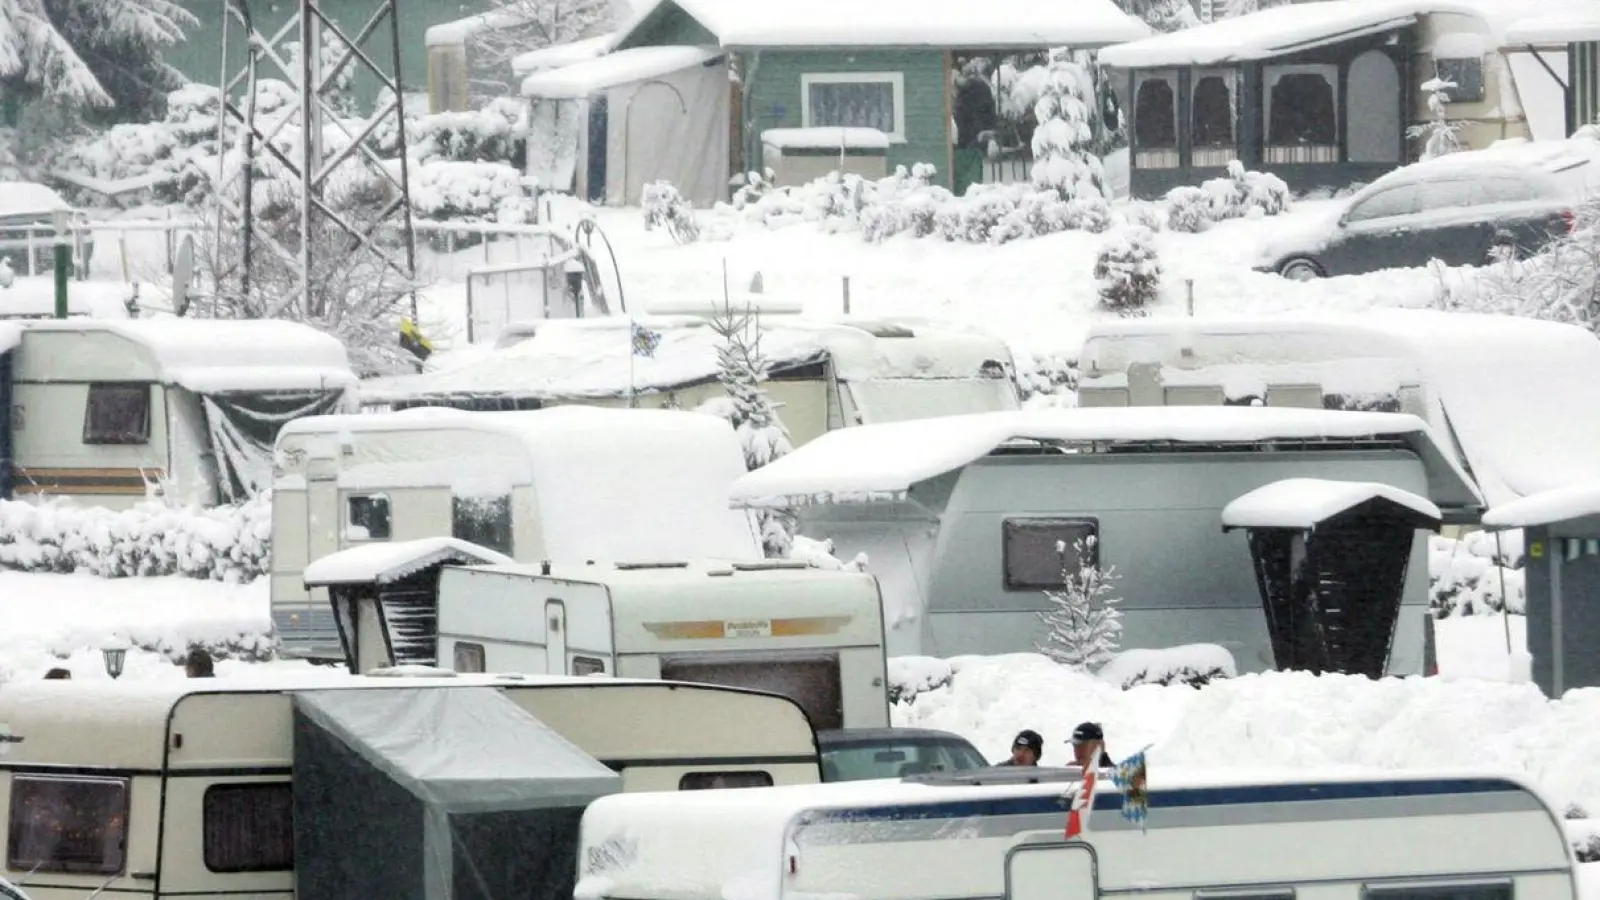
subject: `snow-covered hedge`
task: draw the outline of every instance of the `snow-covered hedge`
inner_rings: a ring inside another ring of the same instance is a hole
[[[202,186],[205,161],[216,157],[220,94],[214,86],[190,85],[168,94],[166,116],[159,122],[118,124],[82,142],[70,145],[53,166],[55,170],[111,183],[150,178],[153,183],[143,189],[127,192],[114,198],[84,197],[84,191],[67,188],[68,196],[91,205],[111,199],[122,205],[152,203],[169,204],[183,202]]]
[[[435,113],[423,116],[408,126],[408,143],[411,156],[423,163],[439,160],[459,162],[495,162],[513,164],[523,154],[522,140],[516,136],[516,127],[524,109],[524,103],[512,98],[497,98],[480,110]]]
[[[110,578],[173,575],[228,582],[247,582],[268,573],[271,530],[270,493],[244,504],[210,509],[183,508],[152,500],[118,511],[57,501],[39,504],[0,500],[0,567],[29,572],[52,573],[81,573]]]
[[[1215,680],[1237,677],[1237,666],[1232,654],[1221,645],[1201,643],[1161,649],[1134,649],[1123,651],[1095,672],[1096,677],[1126,690],[1145,684],[1165,685],[1184,684],[1197,688]]]
[[[493,222],[522,224],[530,220],[533,205],[525,196],[519,171],[508,164],[497,162],[469,162],[438,159],[417,167],[412,173],[411,201],[414,214],[419,218],[437,221]]]
[[[1494,533],[1473,531],[1458,541],[1436,535],[1429,538],[1430,607],[1438,618],[1460,615],[1496,614],[1506,611],[1516,614],[1525,613],[1526,595],[1524,572],[1521,567],[1523,558],[1522,532],[1514,531],[1501,534],[1498,549]]]

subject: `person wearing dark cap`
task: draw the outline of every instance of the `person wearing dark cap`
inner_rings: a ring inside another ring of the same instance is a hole
[[[1011,757],[1007,761],[997,764],[1001,766],[1010,766],[1037,767],[1043,751],[1043,739],[1037,732],[1030,730],[1023,730],[1017,734],[1012,744]]]
[[[68,669],[56,667],[49,670],[43,677],[47,680],[71,680],[71,673]]]
[[[1115,763],[1106,751],[1103,730],[1097,723],[1083,722],[1075,728],[1069,741],[1073,749],[1074,763],[1085,770],[1092,765],[1096,768],[1115,768]],[[1098,763],[1093,762],[1098,756]]]

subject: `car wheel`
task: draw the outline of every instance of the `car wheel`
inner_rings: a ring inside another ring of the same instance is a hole
[[[1279,268],[1278,272],[1283,278],[1294,281],[1311,281],[1323,277],[1322,269],[1313,261],[1305,258],[1296,258],[1285,262]]]

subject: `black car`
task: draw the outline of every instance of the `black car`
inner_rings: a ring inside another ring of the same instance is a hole
[[[1296,280],[1368,273],[1385,269],[1423,267],[1435,258],[1452,267],[1488,264],[1502,248],[1526,256],[1571,228],[1573,209],[1600,168],[1590,155],[1568,152],[1515,152],[1493,149],[1455,154],[1397,169],[1355,194],[1335,221],[1323,222],[1301,234],[1283,237],[1266,245],[1255,269]]]
[[[824,782],[898,778],[915,774],[983,769],[990,765],[980,752],[967,740],[956,734],[931,729],[884,728],[880,729],[852,729],[819,731],[817,735],[822,761]]]

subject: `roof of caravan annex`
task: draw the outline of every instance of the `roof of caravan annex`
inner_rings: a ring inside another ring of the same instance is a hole
[[[363,399],[380,402],[413,398],[464,396],[571,398],[622,396],[631,386],[640,391],[670,390],[711,382],[717,373],[717,351],[722,341],[704,316],[638,316],[632,321],[660,335],[651,357],[633,355],[629,319],[620,317],[541,322],[532,337],[460,366],[437,372],[372,379],[361,385]],[[778,370],[828,359],[845,380],[884,378],[972,378],[988,360],[1010,364],[1010,352],[1002,340],[980,331],[914,319],[887,321],[848,319],[836,321],[774,316],[761,320],[761,350]]]
[[[456,538],[436,536],[407,541],[369,543],[357,545],[316,559],[305,568],[301,578],[309,588],[343,584],[390,583],[433,565],[441,563],[510,564],[513,560],[501,553]]]
[[[1486,501],[1493,506],[1562,486],[1600,479],[1600,394],[1600,338],[1578,326],[1520,317],[1422,310],[1386,309],[1345,316],[1328,314],[1206,320],[1177,319],[1106,322],[1090,329],[1080,359],[1086,383],[1093,383],[1097,366],[1113,374],[1125,372],[1128,362],[1175,361],[1186,348],[1195,359],[1162,373],[1171,384],[1216,378],[1216,368],[1259,379],[1265,368],[1304,366],[1308,371],[1291,377],[1319,380],[1326,392],[1363,394],[1395,389],[1399,384],[1376,385],[1378,379],[1421,378],[1442,403],[1453,438]],[[1248,348],[1226,346],[1229,337],[1266,339]],[[1222,344],[1208,352],[1206,340]]]
[[[1406,442],[1419,456],[1428,472],[1431,491],[1439,502],[1469,506],[1483,505],[1464,473],[1444,454],[1425,422],[1405,414],[1245,407],[1104,407],[993,412],[875,425],[832,431],[736,481],[729,495],[735,505],[754,506],[860,502],[900,497],[915,484],[964,467],[1012,441],[1124,444],[1139,442],[1219,443],[1333,439],[1397,438]]]
[[[426,407],[394,412],[300,418],[286,425],[278,437],[275,456],[285,455],[289,447],[315,455],[333,452],[333,443],[360,443],[367,435],[402,434],[418,438],[340,460],[339,481],[345,488],[376,491],[442,485],[469,496],[504,495],[517,486],[533,485],[546,557],[554,559],[605,559],[644,555],[671,557],[759,554],[759,542],[747,514],[729,507],[722,492],[747,469],[738,436],[719,418],[689,411],[563,406],[533,411],[478,412]],[[442,430],[498,437],[464,446],[460,440],[427,440],[428,434]]]
[[[349,388],[358,383],[343,345],[334,337],[304,324],[274,320],[221,320],[166,317],[134,320],[85,319],[16,322],[22,336],[33,333],[112,334],[142,349],[161,381],[199,393]],[[8,327],[0,326],[0,350],[4,347]]]
[[[1441,13],[1469,16],[1481,21],[1491,45],[1499,42],[1524,19],[1590,4],[1583,0],[1548,0],[1542,3],[1518,3],[1513,0],[1323,0],[1270,8],[1172,33],[1161,34],[1102,49],[1097,57],[1103,65],[1127,69],[1216,64],[1267,59],[1372,34],[1380,33],[1415,23],[1422,16]]]

